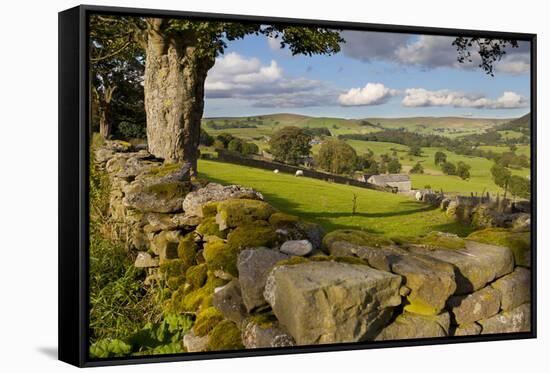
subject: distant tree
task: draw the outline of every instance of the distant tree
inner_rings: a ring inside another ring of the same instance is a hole
[[[242,154],[246,156],[259,153],[259,148],[256,144],[249,142],[244,142],[242,145],[242,151],[241,149]]]
[[[269,142],[270,148],[270,152],[276,161],[297,165],[303,157],[309,156],[311,147],[310,143],[311,137],[303,129],[293,126],[289,126],[281,129],[273,134]]]
[[[470,172],[471,166],[461,161],[460,160],[457,164],[456,173],[461,179],[465,180],[470,178]]]
[[[375,160],[373,158],[369,165],[365,170],[367,174],[373,174],[371,175],[383,173],[380,169],[379,163]]]
[[[411,146],[409,150],[409,155],[410,155],[418,157],[422,155],[422,149],[420,146],[414,145],[415,146]]]
[[[516,175],[512,175],[509,179],[509,190],[511,194],[517,197],[529,199],[531,194],[530,191],[531,186],[530,184],[530,180],[524,177]]]
[[[402,169],[402,166],[398,159],[394,158],[387,163],[387,171],[390,173],[400,173]]]
[[[418,162],[411,168],[410,173],[413,174],[423,174],[424,172],[424,170],[422,164],[419,162]]]
[[[243,141],[242,140],[238,138],[233,138],[228,144],[227,149],[230,151],[241,153],[242,153],[243,143]]]
[[[220,134],[216,136],[216,140],[218,140],[223,144],[223,148],[228,148],[228,144],[235,138],[234,136],[228,133],[220,133]]]
[[[446,162],[447,158],[446,154],[440,151],[437,151],[434,156],[434,163],[437,165],[439,165]]]
[[[497,163],[495,163],[490,170],[492,175],[493,180],[496,185],[501,187],[507,190],[511,176],[511,171],[505,167]]]
[[[214,138],[203,129],[201,127],[200,140],[200,144],[204,146],[212,146],[214,143]]]
[[[444,173],[448,175],[456,175],[456,165],[450,162],[445,162],[441,164],[441,168]]]
[[[322,169],[332,173],[341,174],[346,174],[352,172],[355,168],[357,164],[357,155],[353,147],[346,143],[345,141],[331,138],[322,143],[316,158],[316,164]]]

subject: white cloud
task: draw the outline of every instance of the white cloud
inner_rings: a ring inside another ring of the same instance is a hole
[[[267,65],[263,65],[258,58],[247,58],[233,52],[218,58],[214,66],[208,74],[205,84],[206,98],[234,98],[251,100],[251,106],[268,107],[298,107],[328,105],[334,105],[339,92],[326,86],[322,81],[308,79],[301,77],[288,77],[274,59]]]
[[[514,74],[526,74],[530,72],[530,57],[529,53],[519,53],[515,54],[506,55],[496,66],[496,71],[505,73]]]
[[[495,100],[486,97],[478,94],[469,94],[462,92],[446,90],[431,91],[421,88],[412,88],[405,90],[405,96],[401,102],[403,106],[412,107],[445,106],[449,106],[465,108],[490,109],[513,109],[526,107],[529,103],[527,99],[516,93],[511,91],[504,92],[502,96]]]
[[[353,88],[338,97],[338,102],[344,106],[358,106],[379,105],[385,103],[394,95],[398,94],[398,90],[391,89],[386,87],[380,83],[368,83],[362,88]]]
[[[454,38],[449,37],[426,35],[421,35],[416,41],[399,47],[395,51],[395,55],[400,63],[412,65],[420,65],[433,68],[445,66],[450,67],[458,67],[457,57],[457,53],[455,49],[452,45]]]

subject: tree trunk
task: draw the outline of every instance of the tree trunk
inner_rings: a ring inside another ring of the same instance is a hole
[[[99,128],[100,134],[103,138],[107,139],[111,134],[112,126],[111,103],[113,94],[117,86],[108,86],[103,88],[101,91],[95,90],[96,94],[99,104]]]
[[[204,84],[208,70],[212,67],[214,62],[213,58],[205,58],[200,56],[197,49],[193,44],[195,39],[191,37],[186,38],[182,36],[172,37],[162,32],[166,21],[162,19],[153,19],[148,21],[147,54],[145,72],[144,87],[148,148],[150,153],[168,163],[186,162],[190,163],[192,174],[196,173],[201,120],[204,107]]]

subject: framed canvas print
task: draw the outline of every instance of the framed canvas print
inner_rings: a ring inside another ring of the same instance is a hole
[[[197,13],[143,9],[80,6],[59,13],[59,357],[77,367],[294,353],[530,338],[536,337],[536,188],[536,35],[530,34]]]

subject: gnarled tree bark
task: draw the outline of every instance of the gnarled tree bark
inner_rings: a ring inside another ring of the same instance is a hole
[[[204,85],[207,73],[214,63],[214,59],[202,57],[194,44],[197,40],[191,35],[183,38],[181,34],[176,38],[164,32],[167,20],[163,19],[149,19],[147,23],[147,55],[144,84],[148,147],[150,153],[168,163],[189,162],[193,174],[197,169],[197,165],[201,118],[203,114],[204,104]]]
[[[94,89],[99,105],[99,130],[102,137],[106,139],[110,136],[112,128],[111,102],[116,86],[107,86],[100,90]]]

